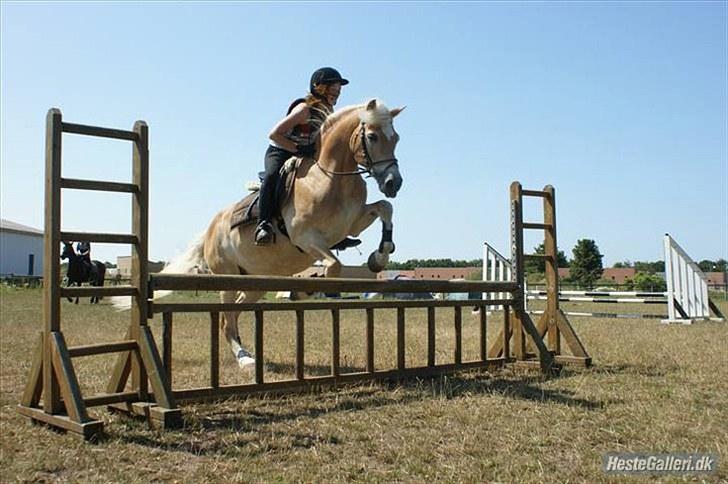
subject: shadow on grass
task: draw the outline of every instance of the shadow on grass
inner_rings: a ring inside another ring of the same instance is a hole
[[[388,381],[365,383],[366,387],[342,384],[338,389],[314,389],[279,398],[250,396],[242,399],[233,398],[213,404],[201,404],[183,408],[185,427],[182,431],[169,431],[157,436],[142,430],[121,433],[118,437],[125,442],[172,451],[187,452],[197,455],[223,455],[233,453],[251,455],[313,447],[317,445],[337,445],[343,442],[341,436],[321,435],[315,433],[281,432],[272,428],[275,424],[296,422],[302,419],[315,419],[330,413],[356,412],[436,399],[456,399],[482,395],[577,407],[589,411],[599,411],[612,402],[590,400],[577,397],[573,391],[543,388],[546,379],[542,375],[533,376],[518,374],[493,377],[492,373],[474,371],[460,375],[410,380],[400,383]],[[331,369],[327,366],[306,367],[306,374],[328,374]],[[256,408],[243,408],[242,403],[247,400],[258,400],[261,404]],[[280,371],[293,371],[292,365],[272,364]],[[364,371],[360,367],[342,368],[342,372]]]
[[[622,364],[600,365],[592,367],[589,371],[594,374],[601,375],[605,374],[620,375],[644,376],[651,377],[666,377],[679,371],[680,369],[678,365],[659,366],[643,364],[634,364],[624,363]]]
[[[265,367],[266,372],[285,375],[290,375],[295,374],[295,364],[286,363],[266,362]],[[332,369],[330,365],[304,365],[304,372],[305,376],[326,376],[331,375],[331,371]],[[341,374],[352,373],[357,373],[366,372],[365,368],[346,365],[340,365],[339,370]]]

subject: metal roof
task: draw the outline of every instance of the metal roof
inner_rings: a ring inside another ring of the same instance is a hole
[[[0,219],[0,230],[5,231],[9,231],[43,236],[44,232],[43,231],[35,228],[24,225],[5,219]]]

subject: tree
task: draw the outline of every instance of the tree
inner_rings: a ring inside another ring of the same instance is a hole
[[[666,290],[666,281],[660,277],[654,274],[650,274],[643,272],[637,272],[634,277],[625,281],[625,283],[629,289],[635,289],[641,291],[662,292]]]
[[[660,261],[651,262],[641,261],[635,261],[634,266],[636,272],[644,272],[648,273],[653,274],[657,272],[665,272],[665,268],[664,261],[660,260]]]
[[[698,264],[699,268],[704,272],[726,272],[728,264],[725,259],[720,259],[713,261],[705,259],[706,260],[701,260]]]
[[[389,261],[385,269],[388,270],[412,270],[418,267],[455,267],[459,268],[464,267],[482,267],[482,259],[466,260],[454,260],[447,258],[449,259],[410,259],[404,262]],[[362,266],[366,265],[365,262]]]
[[[545,273],[545,260],[535,259],[527,259],[524,263],[524,271],[529,274],[538,273]],[[563,251],[558,250],[557,253],[557,268],[565,268],[569,267],[569,262]],[[534,248],[534,254],[545,254],[545,246],[543,242]]]
[[[620,262],[616,262],[613,266],[613,268],[631,268],[633,267],[633,263],[631,261],[627,260]]]
[[[600,252],[594,240],[588,239],[578,239],[573,251],[573,257],[570,266],[570,279],[575,282],[587,287],[592,287],[594,282],[600,278],[603,271],[602,260],[603,256]]]

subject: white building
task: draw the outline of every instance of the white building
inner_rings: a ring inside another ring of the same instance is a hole
[[[0,277],[9,275],[22,276],[32,275],[41,277],[43,273],[43,252],[44,246],[43,231],[4,219],[0,219]]]

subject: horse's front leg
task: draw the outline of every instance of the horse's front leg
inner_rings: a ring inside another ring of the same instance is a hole
[[[303,236],[297,240],[297,245],[316,260],[321,260],[324,267],[324,277],[329,278],[337,278],[341,275],[342,264],[329,248],[324,236],[316,231]]]
[[[395,245],[392,238],[393,232],[393,225],[392,221],[393,209],[391,203],[382,200],[371,204],[364,205],[359,217],[352,227],[351,235],[357,236],[374,222],[378,217],[382,222],[382,235],[378,249],[370,254],[368,261],[368,267],[373,272],[380,272],[385,268],[389,260],[389,255],[395,251]]]
[[[72,287],[74,283],[71,282],[70,278],[66,277],[65,287]],[[67,296],[66,298],[68,301],[69,302],[73,302],[73,300],[72,298]]]

